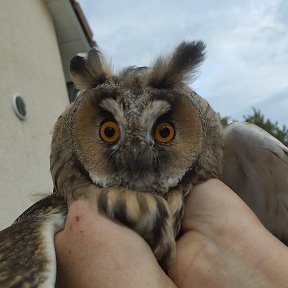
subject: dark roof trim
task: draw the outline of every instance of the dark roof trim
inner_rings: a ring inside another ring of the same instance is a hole
[[[70,2],[74,10],[80,24],[86,37],[89,44],[91,48],[97,46],[97,44],[95,40],[93,38],[93,33],[90,27],[83,11],[80,5],[77,1],[73,0],[70,0]]]

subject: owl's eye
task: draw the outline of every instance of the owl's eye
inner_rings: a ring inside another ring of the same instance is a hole
[[[175,133],[175,129],[173,125],[171,123],[167,122],[161,122],[157,124],[155,128],[154,133],[155,140],[162,143],[167,143],[174,139]]]
[[[117,122],[109,120],[110,121],[106,121],[101,124],[99,132],[101,139],[108,143],[113,143],[117,141],[120,137],[120,130],[118,126]]]

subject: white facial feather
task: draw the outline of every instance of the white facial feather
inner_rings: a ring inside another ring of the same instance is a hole
[[[123,118],[124,120],[124,114],[123,107],[120,106],[114,99],[110,98],[106,98],[102,100],[99,105],[101,108],[111,113],[114,117],[116,121],[121,121]]]
[[[141,116],[141,125],[142,127],[146,127],[148,131],[151,131],[155,122],[158,118],[162,116],[166,113],[170,111],[171,107],[171,106],[167,101],[163,100],[156,100],[154,101],[149,103]]]

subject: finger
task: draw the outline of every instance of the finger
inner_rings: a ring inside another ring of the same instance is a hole
[[[211,230],[221,229],[224,227],[235,227],[237,223],[249,224],[251,221],[255,223],[260,224],[259,220],[248,206],[242,201],[238,195],[218,179],[211,179],[194,187],[187,200],[185,208],[185,212],[182,227],[182,231],[185,232],[193,230],[197,230],[203,234],[207,234]]]

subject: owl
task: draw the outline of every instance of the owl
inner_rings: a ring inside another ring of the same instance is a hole
[[[287,198],[278,195],[287,195],[288,149],[268,134],[254,126],[239,123],[234,124],[223,130],[218,116],[208,103],[189,87],[187,83],[196,73],[199,66],[205,57],[205,45],[202,41],[182,42],[170,55],[158,58],[150,67],[129,67],[114,74],[98,49],[93,48],[87,53],[76,55],[70,62],[71,76],[75,85],[80,91],[75,101],[64,111],[55,124],[51,147],[50,163],[54,189],[53,194],[39,201],[23,213],[11,226],[0,232],[0,287],[54,287],[56,276],[56,261],[53,235],[64,228],[67,206],[78,199],[86,199],[105,216],[121,223],[132,229],[146,240],[163,270],[169,274],[171,264],[175,258],[175,240],[179,236],[186,198],[195,185],[213,177],[220,178],[237,192],[254,211],[268,229],[280,238],[288,239],[286,223],[282,218],[283,213],[279,209],[285,207]],[[271,197],[275,200],[276,210],[266,205]]]
[[[175,239],[178,235],[183,214],[184,200],[194,184],[212,177],[220,177],[222,169],[222,158],[223,144],[222,129],[217,115],[207,102],[188,87],[185,83],[188,76],[192,74],[205,57],[205,44],[200,42],[182,42],[171,55],[158,59],[152,67],[129,67],[114,75],[98,50],[94,48],[86,54],[76,55],[71,61],[70,66],[71,76],[80,93],[76,100],[61,116],[55,126],[51,149],[51,172],[55,188],[55,193],[68,202],[87,197],[95,198],[99,211],[111,219],[115,219],[139,233],[149,244],[163,269],[168,272],[171,261],[175,256]]]

